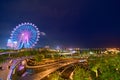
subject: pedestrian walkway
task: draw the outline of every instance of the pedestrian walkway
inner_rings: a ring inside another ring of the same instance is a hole
[[[7,80],[7,78],[9,71],[8,66],[9,62],[7,60],[7,62],[0,64],[2,66],[2,70],[0,70],[0,79],[5,80]]]

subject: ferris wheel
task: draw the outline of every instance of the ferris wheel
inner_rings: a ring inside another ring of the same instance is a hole
[[[13,31],[12,31],[10,39],[9,38],[8,43],[11,42],[11,45],[7,45],[10,46],[17,48],[15,49],[28,48],[33,48],[31,47],[35,46],[35,43],[36,45],[38,40],[39,42],[40,34],[40,33],[37,27],[38,26],[33,25],[35,24],[29,23],[23,23],[19,24],[17,27],[16,25],[16,29],[15,27]]]

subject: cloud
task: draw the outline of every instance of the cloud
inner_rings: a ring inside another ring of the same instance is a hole
[[[41,35],[45,36],[47,34],[44,32],[40,32]]]

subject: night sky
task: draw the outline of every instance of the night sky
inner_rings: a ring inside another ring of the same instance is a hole
[[[2,47],[6,46],[8,38],[9,38],[12,30],[19,24],[25,22],[30,22],[34,24],[38,27],[40,31],[46,32],[46,36],[41,36],[40,40],[37,45],[38,46],[40,47],[44,45],[56,46],[58,45],[61,47],[83,47],[87,48],[106,47],[120,47],[120,1],[118,0],[0,0],[0,47]]]

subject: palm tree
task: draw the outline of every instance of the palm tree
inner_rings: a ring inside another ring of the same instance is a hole
[[[97,64],[90,69],[96,73],[96,77],[98,77],[98,71],[100,64]]]

